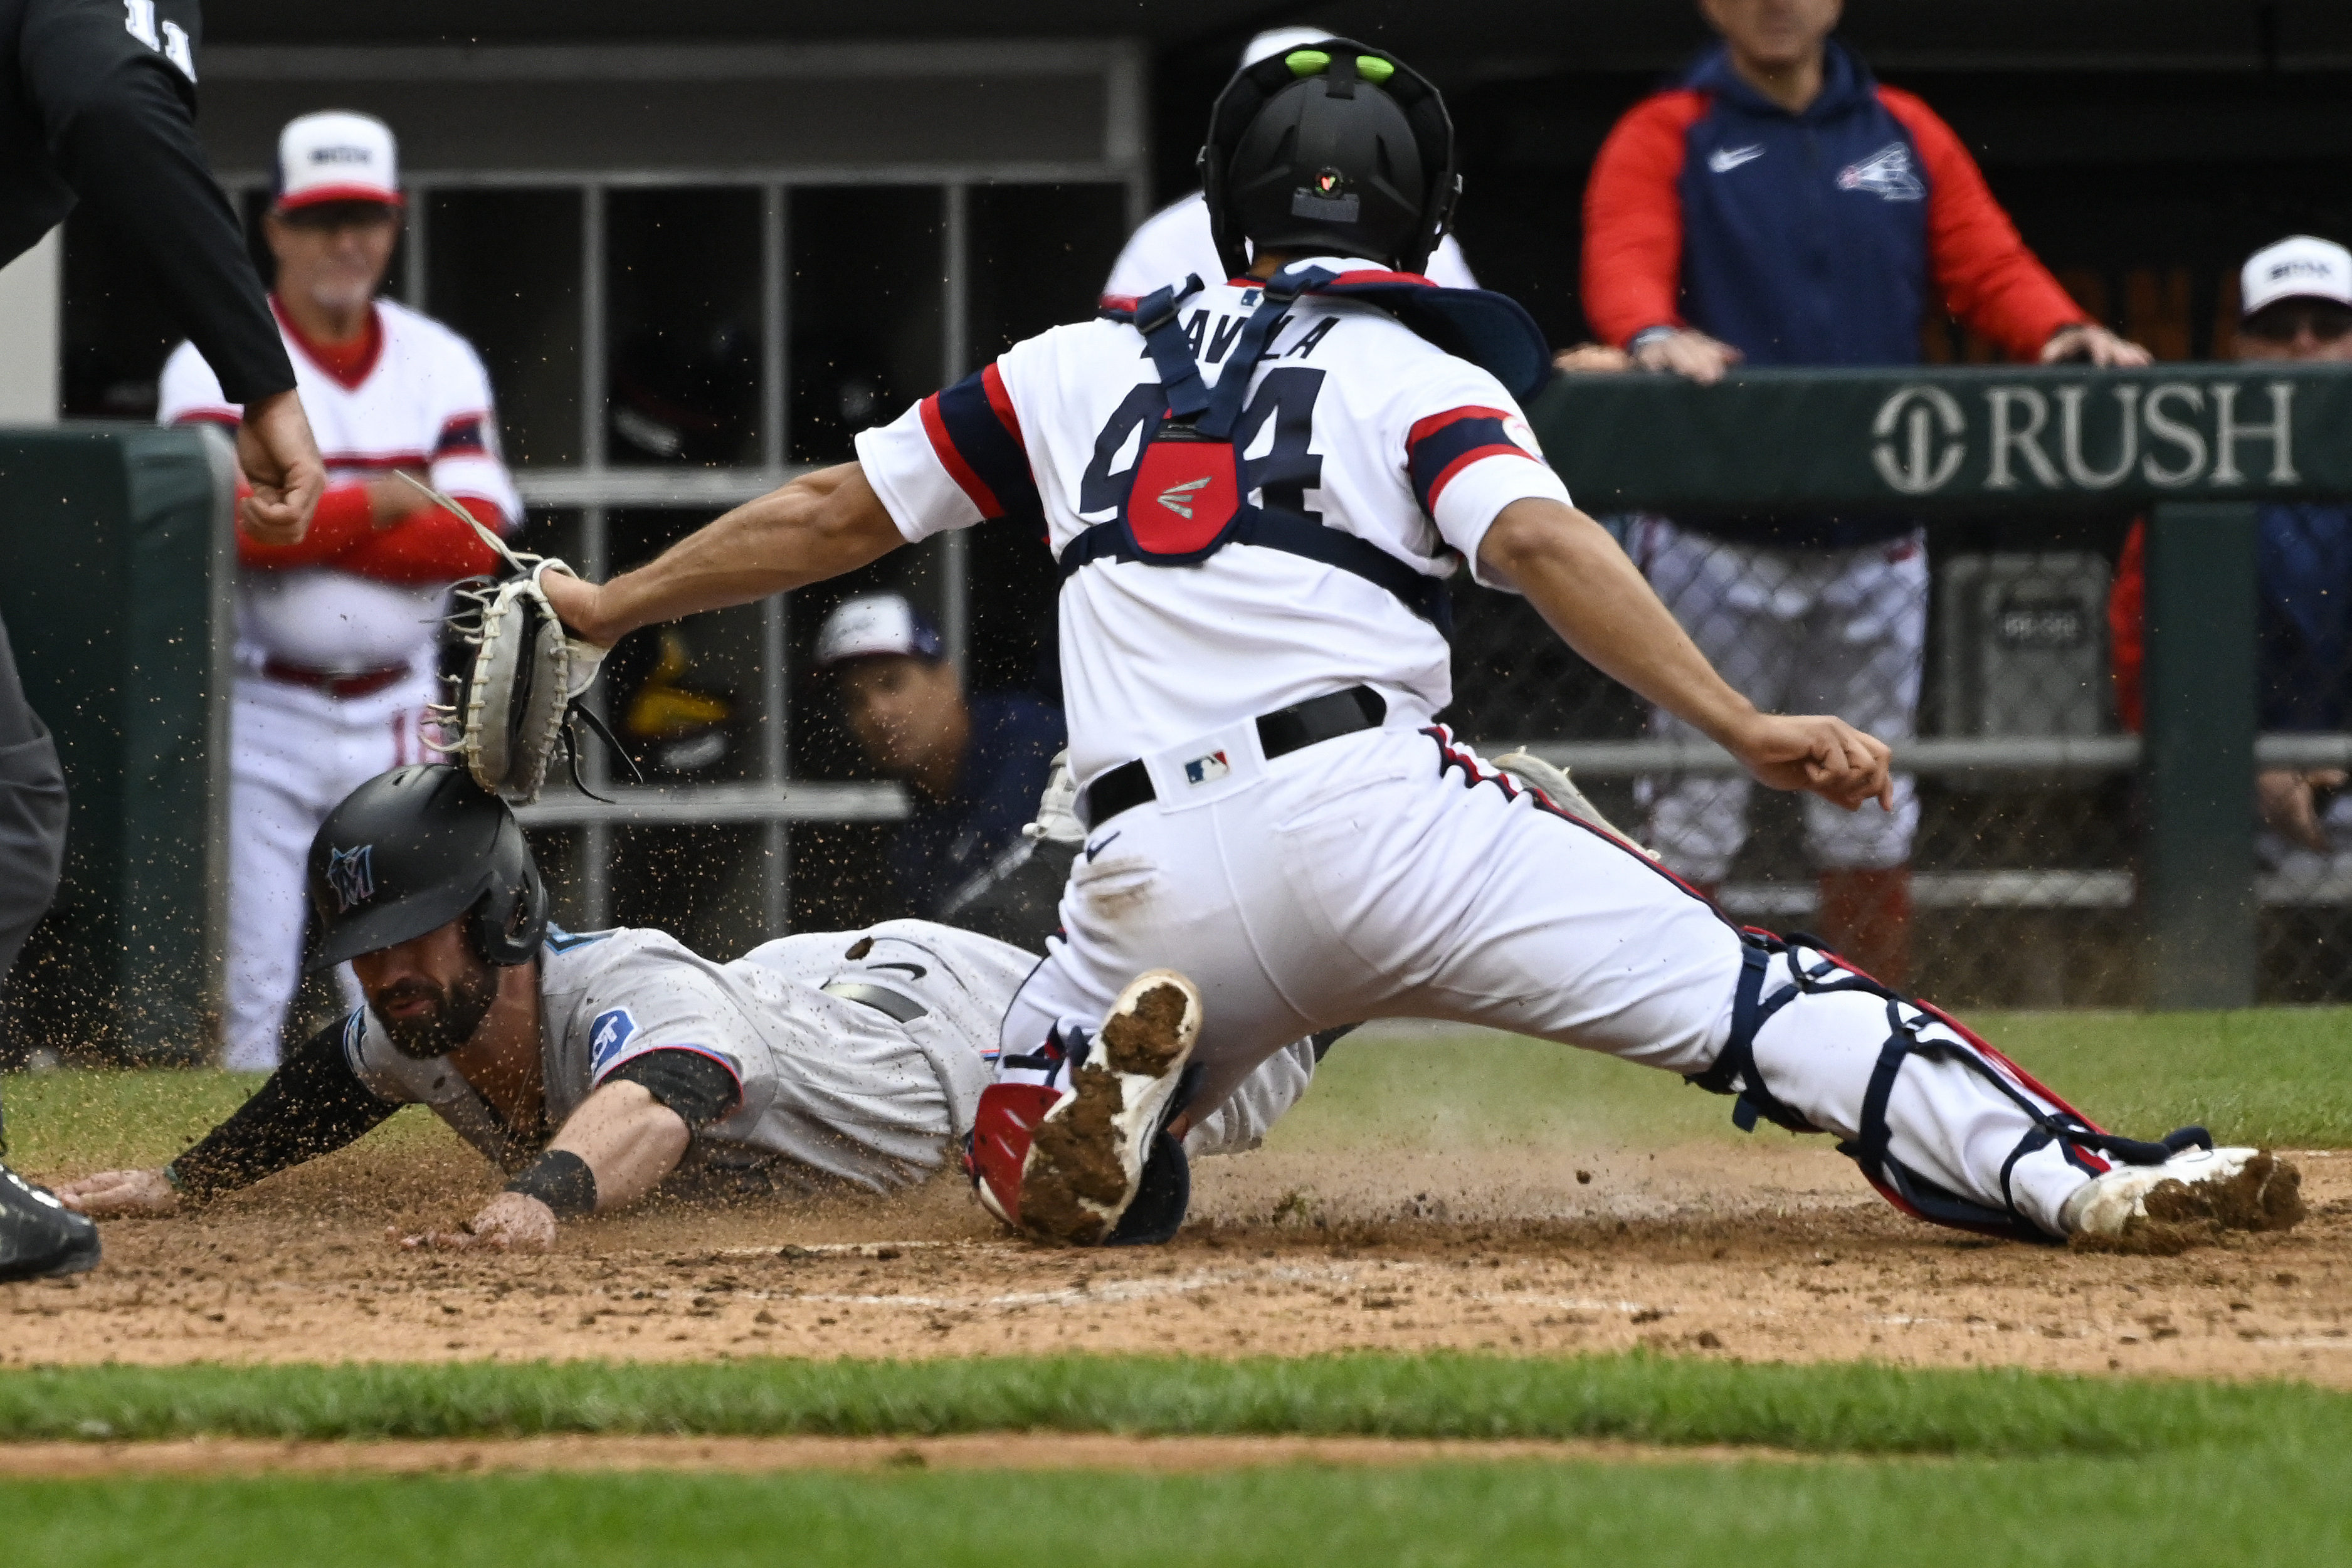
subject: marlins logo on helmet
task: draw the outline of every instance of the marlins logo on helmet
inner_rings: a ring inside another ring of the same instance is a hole
[[[339,900],[339,913],[344,913],[373,896],[375,890],[373,877],[371,843],[346,850],[331,849],[325,878]]]

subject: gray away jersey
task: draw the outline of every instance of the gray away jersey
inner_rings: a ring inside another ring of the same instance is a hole
[[[372,1009],[353,1013],[344,1039],[356,1075],[385,1102],[425,1103],[494,1164],[534,1153],[620,1063],[656,1050],[688,1050],[724,1064],[742,1087],[739,1109],[699,1131],[684,1166],[738,1168],[785,1161],[877,1192],[910,1185],[940,1166],[948,1141],[969,1132],[980,1093],[992,1079],[1000,1020],[1037,956],[1003,942],[933,922],[898,919],[860,933],[811,933],[768,943],[728,965],[703,958],[662,931],[625,928],[581,935],[551,931],[540,955],[543,1125],[511,1134],[494,1110],[446,1060],[416,1061],[397,1051]],[[1186,1141],[1192,1154],[1252,1147],[1312,1077],[1312,1054],[1304,1041],[1270,1060]]]

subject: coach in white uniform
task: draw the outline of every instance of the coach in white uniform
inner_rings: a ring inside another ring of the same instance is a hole
[[[1001,1015],[1038,959],[1014,946],[934,922],[898,919],[858,933],[806,934],[769,943],[731,963],[712,962],[656,929],[569,934],[548,925],[546,892],[511,811],[452,766],[402,768],[361,786],[323,824],[309,858],[310,891],[320,912],[325,959],[351,959],[363,987],[364,1005],[316,1035],[237,1113],[163,1170],[106,1172],[66,1186],[62,1198],[92,1216],[171,1213],[349,1144],[408,1103],[424,1103],[514,1182],[463,1230],[432,1239],[448,1244],[544,1244],[559,1216],[621,1208],[665,1181],[716,1195],[800,1192],[823,1184],[886,1193],[920,1180],[940,1166],[992,1077]],[[1187,1141],[1195,1154],[1249,1147],[1308,1084],[1315,1056],[1304,1040],[1277,1054]]]
[[[1060,909],[1066,933],[1007,1011],[998,1077],[976,1113],[973,1174],[995,1211],[1043,1236],[1116,1241],[1169,1152],[1153,1119],[1192,1060],[1206,1070],[1195,1103],[1211,1107],[1290,1040],[1357,1019],[1406,1015],[1494,1027],[1618,1055],[1738,1097],[1737,1117],[1837,1134],[1874,1185],[1907,1210],[1946,1224],[2043,1240],[2126,1221],[2156,1173],[2270,1182],[2273,1156],[2105,1134],[1941,1013],[1882,988],[1815,949],[1745,933],[1636,850],[1505,777],[1434,720],[1451,698],[1444,578],[1466,561],[1479,584],[1524,593],[1583,657],[1722,745],[1764,783],[1873,810],[1890,802],[1889,748],[1835,718],[1761,714],[1711,669],[1610,536],[1571,506],[1517,412],[1548,371],[1549,351],[1526,313],[1498,296],[1437,290],[1413,275],[1451,210],[1452,131],[1434,89],[1399,63],[1350,40],[1328,39],[1244,69],[1218,100],[1203,157],[1223,258],[1255,241],[1255,277],[1183,296],[1181,279],[1111,319],[1051,329],[857,442],[858,463],[795,480],[601,587],[551,576],[547,589],[562,618],[590,641],[851,570],[905,543],[1000,517],[1045,530],[1065,578],[1059,613],[1072,766],[1088,832]],[[2263,1228],[2292,1223],[2291,1180]]]
[[[1203,193],[1196,191],[1155,212],[1132,232],[1114,264],[1103,291],[1105,297],[1139,297],[1192,274],[1210,280],[1224,277]],[[1245,46],[1241,63],[1244,68],[1312,44],[1327,36],[1321,29],[1287,26],[1260,32]],[[1473,288],[1478,287],[1454,235],[1445,235],[1430,255],[1425,276],[1444,287]]]
[[[493,569],[491,553],[465,522],[425,502],[394,474],[422,476],[501,533],[520,520],[520,502],[499,455],[495,411],[486,371],[471,346],[445,326],[377,295],[400,230],[394,139],[379,120],[329,111],[293,120],[280,135],[276,199],[264,225],[279,269],[272,304],[329,470],[330,485],[308,536],[295,546],[260,546],[241,534],[232,727],[230,931],[223,1064],[260,1070],[277,1063],[285,1011],[296,988],[304,919],[302,861],[320,821],[355,785],[386,769],[431,756],[426,706],[436,701],[437,630],[452,581]],[[159,413],[164,423],[238,420],[194,345],[182,344],[164,367]]]

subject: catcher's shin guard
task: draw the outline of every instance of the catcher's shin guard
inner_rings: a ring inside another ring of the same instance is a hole
[[[2110,1170],[2110,1160],[2128,1166],[2159,1166],[2190,1144],[2212,1144],[2201,1128],[2182,1129],[2158,1144],[2106,1134],[1950,1016],[1929,1005],[1906,997],[1854,968],[1802,934],[1783,939],[1753,930],[1746,935],[1728,1038],[1715,1064],[1687,1081],[1710,1092],[1735,1096],[1734,1123],[1747,1132],[1761,1118],[1798,1132],[1822,1132],[1802,1109],[1772,1092],[1756,1062],[1757,1036],[1779,1013],[1811,998],[1857,993],[1884,1000],[1885,1034],[1864,1090],[1855,1135],[1838,1145],[1876,1189],[1899,1209],[1937,1224],[2041,1243],[2063,1241],[2054,1221],[2039,1222],[2020,1208],[2011,1180],[2021,1159],[2054,1146],[2067,1164],[2092,1178]],[[1889,1106],[1900,1072],[1914,1060],[1957,1062],[2016,1108],[2028,1125],[2000,1167],[1999,1206],[1942,1187],[1895,1155]]]

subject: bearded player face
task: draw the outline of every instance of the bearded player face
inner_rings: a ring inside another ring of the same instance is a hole
[[[354,958],[353,967],[368,1003],[383,1024],[394,1049],[421,1061],[444,1056],[463,1047],[480,1026],[499,996],[497,970],[474,951],[460,918],[413,940]]]

